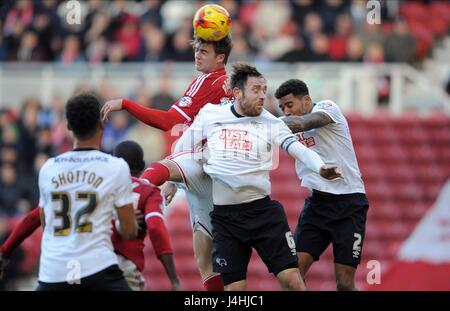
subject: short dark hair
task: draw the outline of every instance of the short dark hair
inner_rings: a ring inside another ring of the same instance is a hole
[[[301,80],[297,79],[289,79],[281,84],[278,88],[275,93],[275,98],[279,99],[283,97],[292,93],[294,96],[298,96],[303,97],[301,96],[309,95],[309,91],[307,86],[306,83]]]
[[[192,45],[194,48],[199,44],[212,44],[216,55],[223,54],[225,55],[224,60],[224,64],[227,64],[227,62],[233,46],[231,36],[230,37],[229,35],[224,38],[218,41],[207,41],[197,37],[194,37],[194,40],[192,41]]]
[[[78,139],[89,139],[95,134],[101,121],[100,111],[101,107],[100,100],[93,94],[85,93],[81,93],[70,98],[67,103],[65,109],[65,115],[68,123],[68,127]]]
[[[142,147],[137,143],[133,141],[129,140],[128,141],[124,141],[120,143],[114,148],[113,155],[117,157],[123,158],[127,163],[130,169],[132,175],[139,175],[141,171],[145,168],[145,162],[143,158],[144,155]]]
[[[236,87],[242,90],[243,90],[246,83],[249,77],[263,77],[263,75],[253,66],[249,64],[245,63],[234,63],[232,66],[233,72],[231,76],[230,82],[231,86],[232,89]]]

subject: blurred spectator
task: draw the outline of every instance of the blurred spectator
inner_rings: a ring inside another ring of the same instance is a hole
[[[8,164],[17,165],[18,159],[17,150],[17,146],[11,143],[7,143],[5,144],[0,145],[0,164]]]
[[[34,159],[37,153],[37,136],[39,131],[38,120],[38,115],[41,110],[41,106],[38,100],[34,98],[30,98],[25,100],[22,106],[18,126],[19,137],[18,141],[19,163],[19,173],[26,173],[32,170]]]
[[[325,34],[319,33],[313,35],[311,42],[311,49],[309,57],[308,56],[307,61],[319,62],[328,61],[330,60],[330,57],[328,53],[328,38]]]
[[[5,44],[4,45],[3,35],[0,35],[0,62],[6,60],[7,56],[7,50]],[[3,32],[3,26],[2,22],[3,22],[0,18],[0,34],[4,33]]]
[[[84,61],[84,57],[81,50],[80,41],[77,35],[70,35],[69,36],[65,38],[64,43],[63,49],[58,59],[61,63],[66,64],[71,64],[77,62]]]
[[[30,194],[27,190],[24,184],[21,183],[18,178],[16,169],[13,164],[6,163],[1,165],[0,172],[0,217],[4,216],[11,217],[21,214],[27,213],[32,208]]]
[[[294,1],[290,1],[292,9],[292,16],[295,21],[298,25],[304,26],[304,22],[305,16],[312,12],[316,9],[317,2],[316,2],[312,0],[292,0]]]
[[[176,99],[172,96],[171,91],[171,79],[170,75],[166,74],[161,77],[159,90],[158,91],[151,99],[152,104],[152,108],[158,109],[166,111],[175,103]]]
[[[172,39],[172,50],[169,59],[178,62],[190,62],[194,61],[194,55],[192,47],[190,43],[192,39],[191,31],[185,28],[183,28],[176,31]]]
[[[278,59],[278,61],[285,62],[301,62],[308,61],[310,57],[310,53],[307,51],[302,38],[300,37],[295,37],[294,39],[293,48],[282,56],[282,57]]]
[[[85,43],[89,45],[97,41],[101,38],[111,38],[111,32],[109,28],[110,23],[110,19],[108,15],[105,11],[100,11],[99,8],[95,8],[86,18],[86,28],[84,36]]]
[[[56,154],[59,154],[67,151],[72,148],[72,144],[69,131],[68,131],[66,122],[64,114],[64,107],[65,103],[62,97],[58,95],[55,95],[52,101],[51,109],[48,111],[52,114],[50,115],[51,133],[51,143],[53,147]]]
[[[57,35],[54,33],[54,29],[51,24],[50,16],[46,10],[40,9],[41,10],[36,10],[32,25],[32,28],[35,32],[38,38],[38,44],[37,48],[42,54],[42,60],[49,61],[54,59],[53,51],[51,46],[52,38]]]
[[[145,0],[143,4],[143,9],[144,13],[142,14],[141,19],[142,23],[144,21],[149,22],[160,28],[162,27],[161,4],[161,0]]]
[[[142,49],[140,59],[141,61],[145,61],[158,62],[166,60],[168,56],[165,50],[166,42],[166,38],[162,30],[158,28],[154,27],[150,27],[144,34],[144,39],[143,37],[144,42],[142,45]]]
[[[244,36],[240,35],[236,36],[233,36],[233,46],[232,53],[230,54],[228,62],[230,63],[238,61],[245,62],[253,62],[255,56],[253,52],[250,48],[248,43]]]
[[[129,129],[129,115],[124,111],[120,111],[112,114],[111,120],[104,125],[104,132],[102,140],[102,150],[108,153],[112,153],[115,146],[119,143],[125,140]]]
[[[112,43],[107,50],[107,61],[111,63],[120,63],[126,60],[126,55],[123,47],[122,44],[118,43]]]
[[[147,164],[160,160],[165,156],[165,139],[164,134],[162,131],[149,126],[141,122],[137,122],[130,127],[125,136],[122,140],[131,140],[135,141],[141,145],[144,151],[144,159]]]
[[[81,14],[80,23],[68,24],[66,1],[57,0],[33,1],[22,0],[2,6],[6,12],[1,12],[0,27],[0,60],[39,61],[60,61],[68,64],[83,60],[93,63],[109,62],[114,63],[133,61],[192,61],[193,57],[188,43],[192,38],[192,17],[196,9],[205,4],[203,1],[167,1],[157,0],[135,1],[117,0],[109,2],[100,0],[80,1]],[[381,0],[381,25],[367,24],[367,0],[344,1],[340,0],[284,0],[262,1],[221,0],[217,2],[225,7],[232,17],[232,35],[235,41],[235,48],[229,59],[248,61],[269,61],[288,59],[345,61],[349,37],[357,35],[362,40],[364,52],[374,42],[382,44],[386,62],[414,62],[427,54],[434,43],[434,39],[448,32],[449,22],[444,18],[424,23],[401,15],[403,2]],[[327,40],[328,57],[318,52]],[[299,51],[309,53],[308,57],[294,57]],[[405,49],[401,47],[415,45],[414,49]],[[355,61],[363,57],[349,57]],[[414,31],[408,30],[410,24]],[[408,23],[401,20],[406,17]]]
[[[329,43],[329,47],[328,51],[331,59],[335,60],[340,61],[344,60],[346,53],[346,47],[348,38],[352,35],[353,29],[351,17],[347,14],[342,14],[337,17],[336,22],[336,33],[330,37]]]
[[[363,42],[356,36],[352,36],[348,39],[347,43],[346,52],[346,56],[345,60],[349,62],[360,62],[363,60],[364,50]]]
[[[139,54],[141,41],[140,40],[140,34],[138,26],[138,20],[135,16],[128,14],[123,14],[121,21],[122,25],[116,33],[114,38],[121,44],[124,51],[125,56],[127,60],[136,60]]]
[[[383,47],[380,43],[376,42],[373,42],[368,46],[363,58],[364,62],[369,63],[382,63],[385,61],[385,57]]]
[[[367,11],[366,7],[367,1],[363,0],[352,0],[350,6],[349,10],[355,29],[362,29],[365,25],[366,23]]]
[[[275,0],[271,1],[261,1],[259,2],[255,12],[252,24],[252,31],[264,29],[264,33],[270,38],[276,37],[280,32],[282,28],[290,19],[290,12],[288,2],[284,0]]]
[[[17,53],[15,60],[24,62],[29,61],[43,61],[46,59],[45,52],[39,46],[39,39],[36,32],[31,30],[27,30],[21,38]]]
[[[19,25],[23,29],[30,25],[33,19],[33,4],[31,0],[18,0],[15,5],[8,13],[5,22],[4,31],[5,37],[15,32],[16,25]]]
[[[326,34],[330,34],[334,33],[336,21],[338,17],[343,11],[345,7],[343,1],[341,0],[325,0],[319,8],[319,11],[323,19],[324,25],[324,30]]]
[[[199,4],[195,1],[165,1],[161,7],[161,13],[164,33],[165,32],[170,35],[180,29],[184,20],[187,19],[191,25],[193,16],[195,12],[199,7]]]
[[[86,50],[86,57],[88,62],[91,63],[99,63],[103,62],[106,58],[108,46],[108,44],[105,38],[103,37],[99,37],[94,41],[89,44]]]
[[[409,33],[408,26],[404,20],[399,19],[395,21],[393,33],[387,36],[384,46],[385,51],[386,55],[386,61],[391,62],[413,62],[416,52],[416,45],[415,38]]]

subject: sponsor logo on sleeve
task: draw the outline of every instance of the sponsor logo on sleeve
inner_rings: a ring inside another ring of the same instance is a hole
[[[188,96],[185,96],[181,98],[178,103],[178,106],[183,107],[188,107],[192,105],[192,98]]]
[[[326,101],[324,102],[318,103],[317,106],[319,109],[327,109],[331,107],[332,107],[332,102]]]

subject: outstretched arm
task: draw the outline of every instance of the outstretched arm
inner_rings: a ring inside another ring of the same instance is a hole
[[[289,137],[281,144],[281,148],[288,152],[291,156],[305,164],[306,167],[315,172],[324,178],[329,179],[334,179],[341,176],[341,170],[337,166],[331,165],[326,165],[317,153],[307,148],[293,137]]]
[[[135,117],[142,122],[148,125],[159,129],[165,131],[170,130],[174,125],[184,123],[187,119],[174,109],[167,111],[149,108],[142,106],[130,100],[126,99],[115,99],[106,102],[102,108],[102,115],[103,121],[107,120],[110,113],[114,111],[126,110]]]
[[[301,116],[287,116],[281,118],[292,132],[294,133],[307,131],[316,128],[322,127],[334,122],[326,113],[320,112],[315,112]]]
[[[31,211],[16,225],[7,239],[0,247],[0,251],[4,257],[8,258],[15,249],[39,227],[41,223],[40,216],[40,208],[35,208]]]
[[[0,280],[2,279],[4,270],[8,263],[8,259],[14,250],[39,227],[41,223],[40,218],[40,208],[35,208],[25,216],[15,227],[4,243],[4,244],[0,246]]]

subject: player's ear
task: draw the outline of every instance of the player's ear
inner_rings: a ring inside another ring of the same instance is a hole
[[[234,87],[232,91],[234,99],[235,98],[239,98],[239,94],[241,94],[241,90],[237,87]]]
[[[220,63],[224,63],[225,59],[225,54],[221,53],[223,54],[218,54],[216,57],[216,61]]]

